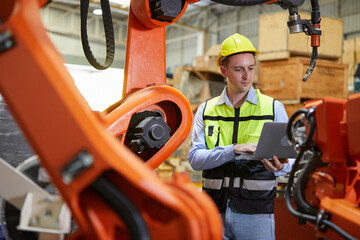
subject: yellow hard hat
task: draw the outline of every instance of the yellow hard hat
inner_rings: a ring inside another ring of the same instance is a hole
[[[256,55],[261,52],[257,50],[256,50],[251,41],[246,37],[237,33],[235,33],[224,40],[221,45],[221,49],[220,52],[217,57],[217,66],[220,67],[222,59],[222,58],[236,53],[247,52],[252,52]]]

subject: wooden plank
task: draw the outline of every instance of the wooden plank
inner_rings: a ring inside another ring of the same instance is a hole
[[[277,60],[282,59],[286,59],[290,57],[290,52],[288,51],[275,51],[277,52],[272,52],[260,53],[257,57],[256,56],[257,60],[262,61]]]

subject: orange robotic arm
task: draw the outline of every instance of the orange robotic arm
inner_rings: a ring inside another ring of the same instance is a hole
[[[117,141],[109,132],[107,119],[103,114],[92,111],[76,88],[70,75],[65,68],[63,60],[52,45],[41,23],[39,10],[47,2],[44,0],[3,0],[0,4],[0,90],[8,106],[40,160],[41,164],[47,171],[56,187],[70,208],[79,229],[67,239],[124,239],[128,238],[145,239],[164,239],[171,235],[173,239],[221,239],[221,224],[216,207],[206,195],[181,182],[165,184],[135,155]],[[146,98],[151,94],[151,90],[133,94],[144,95],[144,109],[155,103],[161,106],[168,104],[185,115],[182,120],[186,122],[184,126],[178,123],[178,129],[183,129],[181,134],[188,132],[191,118],[189,105],[183,96],[178,93],[160,94],[169,89],[165,86],[154,86],[159,102]],[[169,100],[171,94],[176,98]],[[178,130],[172,130],[176,136]],[[155,109],[162,113],[160,107]]]
[[[169,25],[181,17],[190,1],[178,1],[177,11],[167,14],[165,5],[162,10],[154,10],[149,1],[132,1],[129,12],[126,55],[123,99],[106,110],[106,120],[109,131],[144,160],[149,167],[155,168],[173,153],[186,138],[191,129],[192,113],[187,100],[179,91],[166,85],[166,71],[165,26]],[[161,20],[152,19],[152,12],[157,13],[156,17]]]

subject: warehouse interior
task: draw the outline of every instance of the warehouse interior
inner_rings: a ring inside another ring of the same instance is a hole
[[[171,142],[175,147],[170,148],[168,156],[160,151],[150,151],[140,156],[145,162],[150,158],[149,168],[160,181],[169,184],[180,185],[187,181],[195,190],[202,190],[202,172],[193,170],[188,160],[191,137],[192,120],[200,104],[221,94],[227,83],[215,62],[223,41],[232,34],[239,33],[247,37],[261,53],[256,56],[256,74],[253,87],[281,102],[284,106],[289,118],[307,104],[314,104],[317,99],[329,98],[330,102],[318,116],[325,121],[328,112],[345,114],[338,126],[331,122],[324,124],[325,133],[318,144],[330,152],[324,154],[324,162],[328,163],[335,159],[335,168],[341,166],[341,173],[350,177],[345,180],[349,187],[326,180],[324,184],[333,184],[330,196],[339,199],[345,196],[357,206],[333,210],[337,222],[344,222],[345,230],[355,237],[331,233],[312,224],[304,224],[306,220],[292,216],[284,210],[277,214],[276,239],[357,239],[360,233],[350,232],[360,225],[359,218],[352,219],[360,214],[359,204],[360,194],[360,146],[354,138],[344,139],[352,132],[345,126],[347,121],[359,133],[359,110],[355,109],[359,104],[360,80],[360,0],[318,0],[321,17],[321,36],[315,68],[305,83],[303,78],[311,63],[312,51],[312,36],[302,33],[290,34],[287,25],[289,11],[274,3],[245,6],[230,6],[207,0],[182,0],[188,8],[176,22],[164,24],[165,42],[156,43],[133,33],[133,42],[141,42],[141,48],[155,48],[163,44],[166,51],[164,57],[161,53],[151,58],[155,71],[166,70],[157,76],[150,73],[140,80],[150,84],[143,87],[145,91],[153,86],[161,85],[157,79],[166,76],[165,85],[180,92],[188,101],[184,106],[177,94],[173,104],[159,106],[168,109],[179,103],[169,114],[179,116],[173,113],[179,110],[183,116],[177,126],[184,133]],[[139,59],[134,68],[127,64],[134,59],[129,51],[129,15],[133,16],[130,0],[109,0],[114,36],[115,53],[111,66],[104,70],[95,69],[84,54],[81,29],[81,0],[52,0],[40,7],[40,18],[47,36],[59,55],[64,69],[69,73],[79,95],[90,110],[96,113],[101,121],[123,146],[126,133],[114,133],[122,128],[115,125],[121,121],[130,121],[128,115],[134,114],[147,101],[156,103],[157,95],[139,93],[138,99],[145,98],[144,102],[138,102],[136,98],[126,101],[131,91],[126,89],[131,83],[126,81],[126,77],[136,73],[141,64]],[[38,151],[46,155],[38,143],[30,143],[34,135],[27,124],[18,124],[26,121],[17,105],[7,98],[12,94],[5,84],[0,84],[0,158],[11,167],[32,177],[36,167],[36,175],[42,167],[37,156]],[[1,165],[0,185],[0,240],[35,239],[67,239],[62,230],[50,231],[32,228],[30,218],[30,227],[21,222],[19,228],[42,233],[25,235],[19,231],[13,237],[9,236],[8,225],[19,225],[7,218],[6,198],[2,198],[2,191],[9,189],[9,183],[3,184],[11,176],[6,174],[5,165]],[[167,225],[168,217],[177,218],[178,210],[167,200],[148,202],[155,210],[146,213],[145,222],[150,225],[152,239],[218,239],[215,231],[204,237],[182,233],[173,238],[166,238],[167,231],[158,230]],[[100,0],[89,0],[87,20],[87,39],[93,55],[99,62],[106,62],[107,45]],[[113,231],[94,227],[95,238],[105,239],[127,239],[135,236],[124,222],[119,221],[111,224],[122,226]],[[92,192],[84,191],[79,193],[71,210],[83,218],[77,221],[86,222],[80,212],[87,208],[84,203],[87,196],[92,197]],[[297,8],[302,19],[311,19],[313,0],[306,0]],[[284,198],[289,175],[279,178],[278,198]],[[49,117],[54,115],[53,109],[32,107],[34,115]],[[336,136],[325,134],[335,128],[341,129],[341,138],[328,144],[320,141]],[[6,16],[0,9],[0,42],[7,27]],[[50,129],[57,129],[40,135],[45,138],[62,131],[62,122],[56,122]],[[355,147],[345,153],[332,150],[344,142],[349,146],[353,143]],[[106,218],[99,210],[94,210],[93,222]],[[136,190],[130,194],[130,198],[142,193],[144,187],[136,186]],[[140,169],[133,177],[148,176],[147,170]],[[186,190],[186,196],[201,202],[191,190]],[[10,62],[2,52],[7,50],[0,49],[0,61]],[[13,2],[23,2],[19,0],[6,0],[3,4],[10,8]],[[347,157],[346,165],[340,165],[340,153]],[[190,232],[199,225],[190,225],[183,228]],[[181,223],[175,223],[168,230],[181,228]],[[346,192],[343,196],[336,195],[339,188]],[[74,179],[84,169],[75,169]],[[277,207],[286,209],[285,199]],[[193,220],[190,213],[180,219]],[[74,223],[65,222],[75,232]],[[24,69],[31,68],[23,58]],[[118,164],[109,165],[115,169],[122,169]],[[209,220],[207,228],[218,222]],[[36,124],[40,130],[45,119]],[[155,62],[165,63],[163,70]],[[91,223],[86,223],[80,227],[84,230]],[[63,145],[69,145],[72,140],[68,138]],[[27,0],[41,4],[47,1]],[[37,57],[35,46],[31,56]],[[0,72],[4,72],[7,68],[0,66]],[[31,91],[27,83],[23,89]],[[163,189],[156,183],[153,188]],[[73,119],[78,117],[73,109]],[[153,154],[160,159],[153,161]],[[157,216],[156,209],[163,212]],[[350,217],[341,216],[342,211]],[[288,223],[288,228],[279,226]],[[108,179],[116,177],[110,173]],[[336,103],[345,105],[337,108]],[[145,50],[137,48],[136,53]],[[7,75],[0,75],[0,81]],[[94,176],[101,173],[94,170]],[[51,169],[52,162],[45,170]],[[99,169],[107,168],[99,164]],[[130,107],[120,108],[122,104]],[[94,191],[100,190],[92,185]],[[124,159],[133,157],[128,154]],[[311,146],[313,151],[318,146]],[[112,125],[105,121],[113,121]],[[66,201],[74,200],[66,197]]]

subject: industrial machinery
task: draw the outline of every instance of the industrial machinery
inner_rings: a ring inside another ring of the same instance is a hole
[[[300,109],[290,117],[287,131],[289,137],[297,147],[299,151],[287,184],[286,195],[286,203],[291,214],[299,218],[302,223],[308,222],[315,227],[319,236],[328,239],[336,239],[340,236],[346,239],[360,239],[360,234],[358,230],[360,226],[360,143],[357,137],[360,132],[360,93],[349,96],[348,100],[328,98],[310,101],[305,103],[305,109]],[[310,152],[312,157],[303,168],[291,195],[294,175],[298,169],[299,161],[305,152]],[[290,198],[293,194],[296,209],[291,205]]]
[[[178,90],[165,85],[165,27],[177,21],[184,13],[188,5],[197,0],[133,0],[130,5],[125,68],[124,98],[104,112],[95,112],[91,110],[76,88],[59,55],[47,36],[40,19],[40,8],[46,4],[47,0],[2,0],[0,4],[0,91],[15,118],[57,190],[68,207],[76,224],[76,231],[67,235],[67,239],[169,239],[221,239],[221,221],[215,205],[207,195],[186,184],[186,180],[180,177],[169,183],[164,183],[151,171],[175,151],[189,133],[192,119],[190,104]],[[16,202],[18,207],[23,205],[21,213],[26,212],[28,221],[22,221],[21,229],[27,231],[38,231],[65,237],[63,225],[70,225],[66,210],[58,211],[53,226],[43,226],[39,220],[55,214],[46,207],[58,202],[56,198],[40,191],[41,198],[35,194],[7,195],[5,186],[0,193],[11,203]],[[277,4],[289,10],[290,15],[288,25],[292,32],[303,31],[312,36],[313,54],[309,70],[304,78],[306,80],[315,66],[321,31],[319,30],[320,14],[317,1],[312,0],[313,11],[311,22],[300,19],[297,9],[305,0],[216,0],[220,3],[241,6],[269,3]],[[358,143],[351,137],[352,154],[343,149],[345,155],[351,157],[351,162],[342,160],[341,173],[329,172],[330,177],[340,175],[340,182],[344,184],[343,193],[351,190],[349,178],[358,179]],[[332,127],[334,122],[320,114],[313,114],[318,125],[314,137],[321,131],[334,130],[330,127],[325,129],[322,123],[328,121]],[[352,191],[339,197],[343,202],[348,198],[358,205],[358,181]],[[338,210],[334,214],[337,225],[351,233],[354,228],[347,229],[340,221],[347,218]],[[315,142],[324,154],[332,150],[321,138],[315,138]],[[353,116],[347,116],[347,121],[352,126],[348,133],[358,130],[356,123],[360,120]],[[94,62],[97,68],[107,68],[113,53],[110,47],[105,65]],[[321,198],[320,209],[324,208],[326,218],[334,207],[325,206]],[[327,160],[321,162],[341,161],[330,154]],[[40,198],[45,206],[39,212],[38,203]],[[0,171],[11,172],[4,164]],[[352,216],[358,213],[358,206],[352,210]],[[359,225],[359,221],[352,219],[352,226]],[[349,107],[359,101],[349,101]],[[54,206],[63,209],[61,203]],[[87,58],[93,58],[88,51]],[[345,131],[344,124],[339,128]],[[303,184],[300,189],[306,191]],[[111,46],[111,35],[108,42]]]

